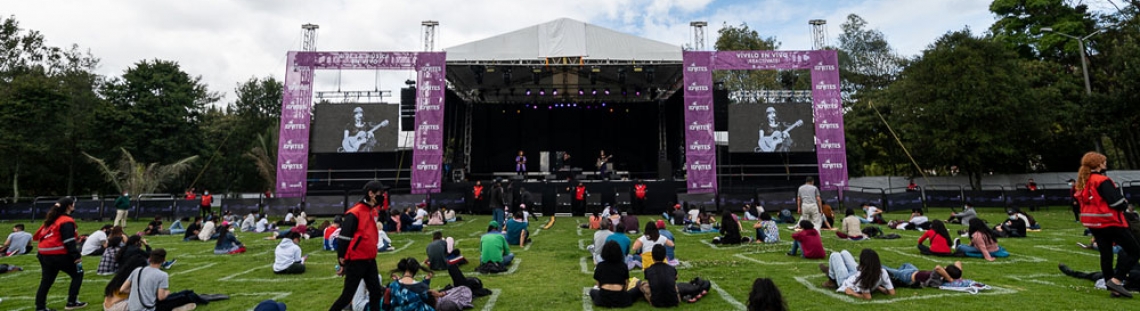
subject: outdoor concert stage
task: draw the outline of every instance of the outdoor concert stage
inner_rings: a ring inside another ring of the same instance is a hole
[[[678,201],[713,209],[756,201],[756,188],[791,190],[811,175],[825,191],[846,187],[847,173],[835,51],[684,51],[677,45],[641,38],[570,19],[560,19],[447,49],[442,52],[289,52],[278,153],[277,196],[313,202],[354,200],[352,192],[371,179],[390,185],[400,202],[427,201],[468,209],[472,184],[481,180],[489,191],[492,181],[511,182],[513,192],[524,187],[533,194],[536,207],[549,212],[570,212],[568,187],[583,181],[591,194],[586,203],[626,205],[635,180],[644,180],[650,190],[645,213],[658,213]],[[399,109],[395,105],[352,103],[312,104],[312,75],[315,70],[416,70],[417,80],[403,94]],[[786,95],[743,97],[713,81],[713,72],[729,70],[799,70],[811,72],[811,90],[786,91]],[[526,156],[526,179],[513,179],[520,150]],[[397,148],[396,136],[413,135],[410,148]],[[607,175],[598,174],[600,151],[605,150]]]

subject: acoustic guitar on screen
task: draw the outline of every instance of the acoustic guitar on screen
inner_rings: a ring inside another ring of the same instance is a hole
[[[770,135],[764,135],[762,129],[760,137],[758,141],[758,145],[754,152],[774,152],[778,150],[783,151],[788,151],[788,146],[791,142],[788,132],[804,123],[801,119],[796,122],[788,126],[785,130],[772,132]]]
[[[360,131],[353,135],[348,136],[343,139],[342,144],[343,152],[358,152],[362,146],[367,144],[374,139],[374,132],[379,129],[385,127],[389,124],[389,120],[385,120],[371,129],[366,131]]]

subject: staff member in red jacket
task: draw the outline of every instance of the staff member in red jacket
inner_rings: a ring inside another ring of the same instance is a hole
[[[213,197],[210,193],[208,189],[204,189],[203,194],[200,201],[200,212],[203,219],[207,219],[211,216],[212,212],[212,203]]]
[[[49,211],[42,226],[34,234],[33,239],[39,242],[37,257],[41,266],[41,281],[35,297],[35,304],[36,310],[47,310],[46,305],[47,295],[59,272],[63,272],[69,275],[71,279],[66,306],[67,311],[84,307],[88,304],[76,300],[82,285],[83,277],[80,252],[77,248],[77,227],[70,214],[74,209],[74,199],[66,197],[59,200]]]
[[[472,206],[469,212],[473,212],[477,210],[482,210],[484,207],[484,195],[483,193],[484,187],[481,183],[481,181],[476,181],[476,184],[472,187],[473,201]]]
[[[639,214],[643,213],[647,196],[647,186],[642,180],[638,180],[634,186],[633,208],[635,214]]]
[[[342,221],[336,247],[338,262],[340,267],[337,271],[338,275],[345,276],[343,292],[330,308],[329,311],[340,311],[350,304],[358,286],[362,280],[369,294],[369,310],[380,310],[381,300],[385,290],[381,285],[378,275],[378,270],[376,260],[379,239],[376,221],[379,205],[383,195],[386,191],[380,181],[370,181],[364,186],[365,196],[348,211]]]
[[[1123,213],[1127,207],[1127,202],[1113,181],[1102,173],[1107,169],[1106,156],[1096,152],[1090,152],[1083,155],[1076,185],[1077,197],[1081,207],[1080,222],[1089,229],[1099,245],[1109,246],[1114,244],[1122,247],[1115,271],[1112,262],[1114,256],[1113,247],[1100,247],[1100,264],[1107,289],[1116,297],[1122,296],[1131,298],[1132,294],[1124,288],[1122,282],[1140,257],[1140,244],[1129,230],[1129,226]]]

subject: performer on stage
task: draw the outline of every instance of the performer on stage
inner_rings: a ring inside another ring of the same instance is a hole
[[[561,166],[563,171],[564,170],[569,171],[571,166],[570,160],[571,156],[569,152],[563,152]]]
[[[634,194],[632,202],[633,208],[635,214],[639,214],[643,213],[647,196],[647,185],[643,182],[645,181],[638,179],[634,186]]]
[[[516,164],[516,174],[525,177],[527,170],[526,164],[527,160],[522,150],[519,150],[515,160]]]
[[[377,143],[374,132],[379,129],[385,127],[389,124],[389,120],[384,120],[378,123],[369,122],[365,121],[364,111],[362,107],[356,107],[353,111],[353,121],[345,124],[342,140],[342,146],[337,150],[340,152],[372,152]]]
[[[768,107],[766,111],[768,123],[759,130],[758,146],[753,151],[758,153],[765,152],[789,152],[795,144],[788,133],[793,129],[803,124],[802,120],[792,123],[786,123],[779,120],[776,111],[775,107]]]
[[[607,156],[604,150],[601,150],[598,158],[596,164],[598,170],[599,176],[603,179],[608,179],[607,170],[607,164],[609,160],[612,156]]]

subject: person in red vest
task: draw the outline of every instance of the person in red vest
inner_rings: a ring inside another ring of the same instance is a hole
[[[473,212],[476,210],[481,210],[484,205],[484,195],[483,190],[484,188],[480,181],[476,181],[476,184],[472,187],[473,200],[472,209],[468,212]]]
[[[634,190],[633,205],[634,213],[639,214],[644,213],[645,204],[647,196],[647,186],[642,180],[638,180],[634,186]]]
[[[213,198],[208,189],[204,189],[203,194],[201,197],[200,206],[200,212],[203,218],[207,218],[211,215],[212,211],[212,204]]]
[[[76,224],[70,213],[75,209],[74,200],[70,197],[63,197],[49,211],[42,226],[36,232],[32,238],[38,242],[38,257],[41,267],[41,281],[35,297],[35,304],[36,310],[47,310],[46,305],[47,295],[59,272],[63,272],[69,275],[71,279],[66,306],[68,310],[84,307],[88,304],[77,300],[83,279],[83,271],[80,252],[77,248],[77,240],[78,236]]]
[[[376,258],[378,251],[379,236],[376,221],[381,198],[386,192],[382,184],[378,181],[370,181],[364,187],[365,196],[350,209],[346,213],[342,221],[336,247],[339,266],[336,272],[338,276],[344,276],[344,287],[342,293],[330,308],[329,311],[338,311],[342,310],[351,303],[357,289],[362,280],[369,294],[369,310],[380,310],[381,300],[385,292],[379,280]]]
[[[188,188],[185,192],[185,200],[194,200],[198,197],[197,196],[195,192],[196,188],[190,187],[192,188]]]
[[[585,213],[585,202],[587,195],[586,188],[582,182],[578,182],[580,183],[573,189],[574,193],[573,200],[577,213]]]
[[[910,179],[906,191],[911,192],[918,191],[918,187],[916,183],[915,183],[913,179]]]
[[[1035,179],[1029,178],[1027,183],[1026,186],[1029,191],[1037,191],[1038,189],[1038,187],[1034,180]]]
[[[1113,297],[1132,297],[1131,293],[1123,286],[1123,282],[1140,257],[1140,245],[1130,231],[1124,212],[1127,208],[1128,203],[1112,180],[1103,174],[1107,167],[1106,156],[1096,152],[1088,152],[1083,156],[1076,183],[1077,199],[1081,207],[1080,222],[1089,230],[1100,245],[1117,245],[1121,247],[1120,256],[1115,271],[1112,262],[1114,258],[1113,247],[1100,247],[1100,264],[1106,287]]]

